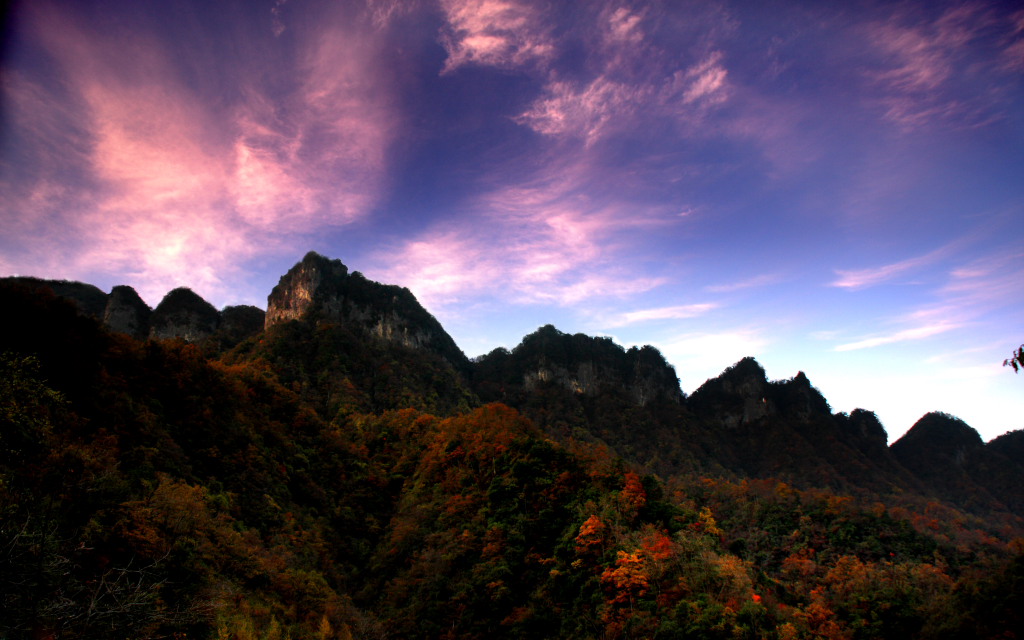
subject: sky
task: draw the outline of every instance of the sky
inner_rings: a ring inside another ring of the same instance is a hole
[[[612,338],[623,346],[653,344],[675,368],[686,394],[745,356],[755,356],[772,380],[804,372],[837,411],[874,410],[894,441],[928,411],[946,411],[968,422],[987,440],[1024,426],[1024,378],[1001,364],[1024,339],[1024,9],[1016,2],[540,0],[14,0],[7,10],[0,47],[0,273],[85,281],[105,289],[128,283],[154,308],[170,289],[186,285],[218,307],[250,303],[263,308],[275,282],[310,249],[339,260],[373,280],[408,287],[470,357],[517,344],[541,325]]]

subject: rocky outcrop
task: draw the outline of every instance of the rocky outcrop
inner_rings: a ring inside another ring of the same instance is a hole
[[[220,323],[220,314],[212,305],[189,289],[182,286],[169,292],[153,312],[149,335],[157,339],[180,338],[191,342],[195,342],[211,336],[217,329]]]
[[[108,297],[102,317],[102,322],[108,329],[118,332],[127,334],[138,339],[143,339],[149,335],[152,311],[139,296],[131,286],[120,285],[114,287]]]
[[[468,367],[468,360],[435,318],[421,306],[409,289],[370,281],[358,272],[350,272],[341,261],[329,259],[311,251],[281,278],[268,297],[268,306],[265,318],[265,329],[293,320],[340,324],[376,339],[438,354],[460,369]]]
[[[856,448],[866,455],[877,457],[884,457],[889,455],[886,431],[874,412],[858,408],[854,410],[847,417],[840,413],[837,417],[841,430],[845,435],[845,439],[853,443]]]
[[[265,329],[283,322],[301,319],[318,306],[327,311],[337,304],[332,295],[337,293],[338,283],[343,282],[348,275],[348,268],[339,260],[331,260],[310,251],[304,258],[284,275],[268,296],[268,305],[265,317]]]
[[[592,397],[610,393],[618,393],[629,397],[635,405],[642,406],[658,400],[679,404],[683,396],[675,372],[655,347],[647,346],[626,350],[608,338],[566,334],[547,324],[528,336],[512,351],[498,350],[476,360],[477,378],[481,384],[494,386],[499,381],[502,386],[520,388],[528,392],[543,384],[555,384],[576,394]]]
[[[769,398],[769,384],[764,370],[754,358],[747,357],[728,368],[719,376],[708,380],[693,393],[688,400],[688,405],[697,413],[717,416],[726,428],[734,428],[754,422],[776,412],[774,404]]]

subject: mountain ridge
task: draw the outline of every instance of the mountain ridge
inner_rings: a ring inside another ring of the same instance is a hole
[[[801,486],[829,486],[848,491],[885,492],[907,490],[983,510],[1008,510],[1022,514],[1024,471],[1002,452],[1013,437],[991,447],[965,422],[957,430],[915,429],[891,445],[877,416],[865,409],[836,414],[802,370],[788,380],[769,380],[762,366],[751,356],[742,359],[686,396],[673,369],[654,346],[625,349],[609,339],[561,332],[551,325],[542,326],[511,350],[500,348],[471,361],[408,289],[373,282],[338,261],[310,251],[283,276],[269,294],[266,312],[253,307],[229,307],[219,311],[188,288],[173,289],[153,311],[127,286],[115,287],[109,295],[86,283],[19,278],[6,280],[73,300],[80,310],[112,329],[140,338],[177,339],[213,345],[220,350],[242,347],[235,359],[269,358],[291,383],[300,385],[308,399],[330,415],[336,412],[410,406],[441,413],[458,412],[481,402],[499,401],[514,407],[559,440],[577,438],[607,444],[620,454],[659,473],[700,472],[755,477],[778,477]],[[916,455],[922,449],[942,450],[951,437],[972,440],[974,463],[958,469],[952,485],[946,467],[963,457]],[[375,364],[384,360],[392,363],[383,375]],[[1009,469],[1007,478],[991,469]]]

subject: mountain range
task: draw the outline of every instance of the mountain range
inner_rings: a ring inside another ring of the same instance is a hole
[[[515,346],[468,359],[438,321],[405,288],[373,282],[343,263],[311,252],[283,276],[268,296],[267,310],[242,305],[218,310],[187,288],[174,289],[152,310],[126,285],[107,293],[89,284],[18,277],[0,280],[3,303],[0,474],[0,603],[10,637],[298,637],[836,637],[988,637],[1018,627],[1024,562],[1024,430],[984,442],[974,429],[950,414],[928,413],[891,446],[880,420],[870,411],[835,412],[803,371],[786,380],[769,380],[757,360],[746,357],[686,396],[671,365],[651,346],[624,348],[612,340],[540,327]]]
[[[409,406],[447,413],[484,402],[502,402],[522,412],[556,439],[574,437],[602,442],[628,459],[667,476],[681,471],[722,474],[732,477],[779,478],[800,486],[826,486],[847,491],[910,492],[980,513],[1005,512],[1024,518],[1024,431],[1014,431],[985,444],[975,430],[954,416],[936,412],[924,416],[901,438],[888,447],[886,431],[871,410],[835,413],[802,371],[789,380],[769,381],[755,358],[744,358],[687,396],[681,390],[674,370],[654,347],[624,349],[608,338],[564,334],[550,324],[525,337],[512,351],[500,348],[470,361],[436,319],[405,288],[373,282],[335,260],[310,252],[283,277],[269,295],[266,312],[251,306],[231,306],[219,311],[188,288],[173,289],[153,310],[128,286],[115,286],[109,295],[86,283],[19,278],[6,280],[65,297],[110,329],[140,338],[176,338],[225,350],[250,339],[233,358],[256,354],[279,362],[289,382],[302,382],[305,393],[332,414],[342,405],[377,411]],[[388,373],[389,381],[379,380],[374,354],[412,350],[418,366]],[[295,340],[295,331],[309,332],[300,351],[278,354],[274,344]],[[386,394],[401,385],[407,392],[404,400]],[[323,379],[310,380],[311,370]],[[302,320],[302,327],[285,325]]]

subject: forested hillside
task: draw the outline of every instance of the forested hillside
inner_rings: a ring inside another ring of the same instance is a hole
[[[1018,436],[975,443],[965,425],[938,413],[890,448],[873,413],[834,414],[804,374],[771,383],[753,359],[739,363],[686,399],[672,370],[653,348],[626,350],[608,341],[543,328],[513,349],[468,362],[401,292],[359,279],[262,331],[248,312],[235,324],[202,310],[208,322],[199,340],[143,338],[109,330],[90,312],[34,283],[7,282],[0,285],[0,638],[1016,638],[1024,627],[1024,531],[1019,495]],[[425,318],[421,335],[409,317]]]

